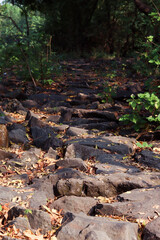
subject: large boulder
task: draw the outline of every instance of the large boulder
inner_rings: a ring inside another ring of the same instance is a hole
[[[109,218],[93,217],[88,216],[84,214],[75,214],[67,212],[65,215],[62,222],[62,227],[58,230],[57,237],[58,240],[71,240],[69,239],[76,240],[85,240],[83,239],[90,240],[137,240],[137,235],[138,225],[134,223],[119,221],[114,220]]]

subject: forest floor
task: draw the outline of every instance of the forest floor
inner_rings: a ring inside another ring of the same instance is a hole
[[[6,73],[5,78],[0,84],[0,201],[0,239],[32,239],[87,240],[107,240],[160,239],[160,135],[160,131],[142,131],[138,133],[129,125],[125,125],[118,120],[123,114],[132,113],[127,102],[131,94],[137,94],[146,91],[147,78],[135,73],[132,59],[126,60],[94,60],[79,59],[75,60],[60,61],[63,72],[60,77],[55,77],[53,84],[46,86],[39,85],[35,88],[29,83],[20,82],[10,73]],[[153,147],[143,148],[137,147],[137,142],[147,141]]]

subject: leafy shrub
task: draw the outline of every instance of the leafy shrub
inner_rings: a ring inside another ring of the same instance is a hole
[[[13,70],[13,72],[24,80],[32,79],[35,85],[37,81],[42,81],[53,78],[56,73],[58,73],[61,71],[57,60],[57,56],[53,53],[51,47],[52,37],[46,34],[44,30],[45,16],[44,16],[38,12],[30,12],[26,11],[25,7],[19,6],[14,6],[10,4],[6,4],[1,7],[0,20],[1,31],[0,38],[0,53],[1,57],[0,68],[2,73],[5,72],[8,68]]]
[[[139,93],[137,99],[134,94],[131,95],[131,99],[127,100],[127,101],[132,108],[132,113],[123,115],[119,120],[124,122],[127,123],[131,122],[133,125],[135,130],[138,131],[142,128],[144,128],[147,124],[152,123],[156,123],[157,126],[160,122],[160,99],[153,93],[146,92],[146,93]]]

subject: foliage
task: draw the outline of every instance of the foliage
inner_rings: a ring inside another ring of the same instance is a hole
[[[127,100],[127,101],[132,108],[132,113],[123,115],[119,120],[127,123],[131,122],[134,126],[135,130],[138,131],[142,128],[144,128],[146,125],[147,124],[154,122],[154,123],[159,124],[160,122],[160,99],[153,93],[146,92],[146,93],[139,93],[137,99],[134,94],[131,95],[131,99]]]
[[[45,17],[38,12],[31,12],[27,13],[26,9],[20,6],[13,6],[9,4],[4,4],[6,5],[1,6],[0,21],[1,28],[0,37],[0,50],[1,60],[0,67],[2,74],[9,68],[13,70],[13,72],[24,80],[32,79],[34,83],[39,80],[46,81],[52,77],[53,77],[53,73],[60,71],[58,63],[56,59],[55,53],[52,52],[51,47],[51,36],[45,34],[44,29],[44,25]]]
[[[26,214],[24,215],[28,215],[29,213],[32,214],[32,210],[30,209],[25,209],[24,213]]]
[[[138,142],[136,143],[137,147],[144,149],[146,148],[150,148],[154,145],[150,144],[146,143],[148,142],[141,142],[143,143]]]
[[[34,0],[8,0],[8,2],[25,6],[27,9],[38,10],[45,14],[45,31],[50,35],[54,36],[54,45],[58,50],[81,51],[88,51],[92,52],[93,49],[100,49],[108,54],[115,54],[119,56],[123,56],[130,55],[130,52],[141,52],[142,48],[142,44],[147,36],[151,35],[155,36],[155,24],[151,21],[150,11],[146,12],[145,9],[139,9],[135,2],[137,1],[119,0],[77,0],[73,1],[57,0],[53,1],[47,0],[40,1]],[[146,4],[151,9],[155,9],[154,3],[159,7],[159,0],[149,1],[151,0],[145,0]],[[143,2],[144,0],[139,0],[139,2]],[[153,15],[152,18],[156,18]]]
[[[116,86],[111,86],[109,83],[105,82],[103,92],[98,94],[102,99],[102,103],[106,103],[107,102],[112,104],[114,103],[114,99],[113,98],[116,94]]]

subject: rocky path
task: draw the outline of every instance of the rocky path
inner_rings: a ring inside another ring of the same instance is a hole
[[[144,92],[144,79],[129,75],[126,64],[125,73],[121,71],[125,64],[118,61],[90,61],[79,59],[60,63],[65,70],[64,75],[48,88],[39,87],[35,90],[30,86],[20,84],[12,79],[4,81],[0,86],[1,95],[0,100],[1,111],[0,116],[0,219],[1,226],[0,233],[1,239],[36,239],[81,240],[156,240],[160,239],[160,159],[159,132],[144,135],[140,138],[152,141],[153,149],[141,149],[137,147],[136,141],[137,134],[121,124],[118,120],[121,115],[130,111],[125,101],[132,93]],[[103,92],[106,81],[111,85],[117,86],[112,103],[102,103],[99,93]]]

